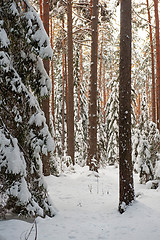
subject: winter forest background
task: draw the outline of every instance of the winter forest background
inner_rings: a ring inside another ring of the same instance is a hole
[[[44,0],[0,0],[0,7],[0,215],[1,219],[18,217],[22,218],[51,217],[55,216],[56,210],[48,193],[46,181],[51,184],[50,174],[57,178],[70,174],[78,174],[82,172],[98,179],[97,175],[109,169],[117,171],[119,165],[124,168],[120,160],[121,152],[119,152],[121,142],[119,134],[120,106],[119,89],[123,88],[121,80],[121,66],[120,62],[122,33],[120,37],[120,27],[123,31],[122,20],[120,24],[120,8],[126,1],[92,0],[62,1],[52,0],[48,2]],[[131,68],[131,104],[130,108],[131,116],[130,126],[131,130],[131,141],[132,149],[126,149],[133,160],[127,162],[126,179],[133,179],[127,177],[127,171],[136,175],[137,182],[159,192],[160,172],[160,53],[159,28],[159,0],[132,0],[132,37],[127,35],[132,47]],[[124,201],[120,197],[119,210],[122,214],[125,210],[125,205],[130,205],[134,196],[124,202],[131,193],[124,190]],[[88,185],[89,193],[93,192],[92,185]],[[129,180],[128,185],[134,187]],[[43,176],[49,176],[47,181]],[[126,116],[126,123],[129,123]],[[120,177],[120,187],[122,178]],[[55,180],[60,188],[59,183]]]

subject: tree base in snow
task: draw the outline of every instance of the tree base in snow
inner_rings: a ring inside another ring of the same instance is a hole
[[[121,214],[122,214],[126,211],[127,207],[131,206],[133,204],[134,200],[133,200],[128,204],[124,203],[126,202],[122,202],[119,204],[119,208],[118,209]]]
[[[148,181],[146,184],[147,188],[150,189],[158,189],[156,188],[160,187],[160,180],[151,180],[153,181]]]
[[[6,213],[2,212],[2,214],[0,211],[0,220],[10,220],[14,219],[24,221],[31,223],[33,223],[35,219],[36,218],[29,216],[31,217],[27,216],[29,217],[22,216],[18,216],[20,215],[10,212]]]

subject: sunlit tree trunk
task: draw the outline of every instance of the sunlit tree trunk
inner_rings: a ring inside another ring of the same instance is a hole
[[[103,110],[104,120],[104,124],[106,122],[105,115],[106,100],[106,92],[105,79],[105,63],[103,63]]]
[[[157,90],[157,126],[160,131],[160,46],[159,29],[159,22],[158,5],[158,0],[154,0],[155,15],[156,31],[156,76],[157,80],[156,84]]]
[[[53,118],[53,124],[55,123],[54,112],[54,77],[53,64],[53,60],[51,60],[51,73],[52,87],[52,91],[51,98],[52,96],[51,103],[51,110]],[[50,21],[51,27],[51,46],[53,50],[54,33],[54,29],[52,17]]]
[[[67,32],[68,42],[68,115],[68,125],[67,123],[68,129],[67,128],[68,134],[68,155],[71,157],[73,165],[75,164],[74,157],[74,106],[73,89],[74,85],[73,80],[73,48],[72,29],[72,0],[68,0],[67,3],[67,22],[68,28]]]
[[[100,111],[102,111],[102,94],[103,96],[102,91],[102,69],[103,61],[102,57],[103,53],[103,33],[102,35],[101,50],[100,66],[99,69],[99,87],[100,101]]]
[[[155,75],[154,60],[154,56],[153,43],[152,30],[151,23],[151,19],[149,5],[149,0],[145,0],[147,1],[147,4],[148,17],[149,25],[150,38],[151,54],[151,62],[152,66],[151,64],[152,68],[152,91],[151,93],[152,99],[151,103],[152,101],[152,121],[155,122],[156,122],[156,108],[155,93]]]
[[[128,205],[134,200],[133,172],[132,162],[131,155],[131,0],[121,0],[120,20],[120,73],[119,96],[119,177],[120,181],[119,208],[119,213],[123,213]]]
[[[44,0],[39,0],[40,13],[40,17],[42,21],[43,19],[43,12],[42,1]]]
[[[97,144],[97,44],[97,38],[98,8],[98,0],[93,0],[92,3],[92,34],[91,53],[91,67],[90,86],[89,106],[89,120],[88,135],[89,140],[88,159],[88,163],[90,170],[97,171],[98,171],[98,163]]]
[[[62,87],[63,88],[62,91],[62,146],[63,153],[64,155],[64,150],[65,134],[65,122],[64,118],[65,110],[64,108],[65,104],[65,84],[66,80],[65,67],[65,39],[63,39],[63,47],[62,62]],[[62,20],[62,26],[64,30],[64,17]]]
[[[43,1],[43,21],[44,27],[48,35],[49,35],[49,1]],[[42,159],[43,165],[43,172],[45,176],[51,175],[50,174],[50,165],[49,161],[50,157],[48,153],[47,157],[46,155],[43,155]],[[48,126],[49,128],[49,97],[48,97],[44,99],[43,98],[42,104],[42,108],[45,114],[46,120]],[[49,76],[49,61],[50,60],[46,59],[43,61],[45,69]]]
[[[138,96],[138,102],[137,113],[138,117],[137,115],[137,121],[139,119],[141,112],[141,104],[142,96],[140,95],[142,95],[139,91]]]
[[[80,71],[79,84],[79,88],[78,103],[78,121],[79,121],[80,107],[80,103],[81,89],[81,84],[83,80],[83,61],[82,50],[82,46],[81,44],[80,51]]]

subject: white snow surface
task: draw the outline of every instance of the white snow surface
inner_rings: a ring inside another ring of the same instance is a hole
[[[146,185],[139,184],[138,179],[138,175],[134,175],[135,183],[135,188],[136,200],[130,208],[129,206],[124,214],[118,213],[118,168],[112,167],[110,166],[100,170],[98,175],[88,171],[87,167],[82,168],[78,166],[75,167],[75,172],[63,174],[59,177],[51,176],[45,178],[50,196],[58,210],[56,217],[43,219],[39,217],[36,220],[38,233],[37,240],[68,240],[72,239],[79,240],[149,240],[160,240],[160,229],[159,225],[160,213],[160,189],[155,190],[151,189],[147,189]],[[32,226],[32,223],[18,220],[7,220],[5,221],[0,221],[0,240],[10,240],[14,239],[19,240],[28,239],[30,240],[35,239],[35,229],[34,227],[29,238],[25,238],[29,232]]]

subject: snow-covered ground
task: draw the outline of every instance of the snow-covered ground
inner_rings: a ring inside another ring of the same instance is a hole
[[[70,173],[57,177],[52,176],[46,177],[49,193],[57,209],[58,209],[57,214],[54,218],[36,218],[38,236],[37,237],[38,240],[68,240],[72,239],[81,240],[146,240],[160,240],[160,189],[155,190],[149,189],[144,185],[139,184],[137,175],[134,176],[135,182],[135,192],[137,196],[135,203],[127,209],[127,211],[122,215],[117,211],[118,207],[118,168],[112,167],[108,167],[99,171],[99,177],[88,171],[87,167],[81,168],[76,165],[75,173]],[[0,221],[0,240],[35,240],[35,226],[31,232],[28,239],[27,237],[33,224],[24,221],[16,220],[9,220],[5,221]]]

